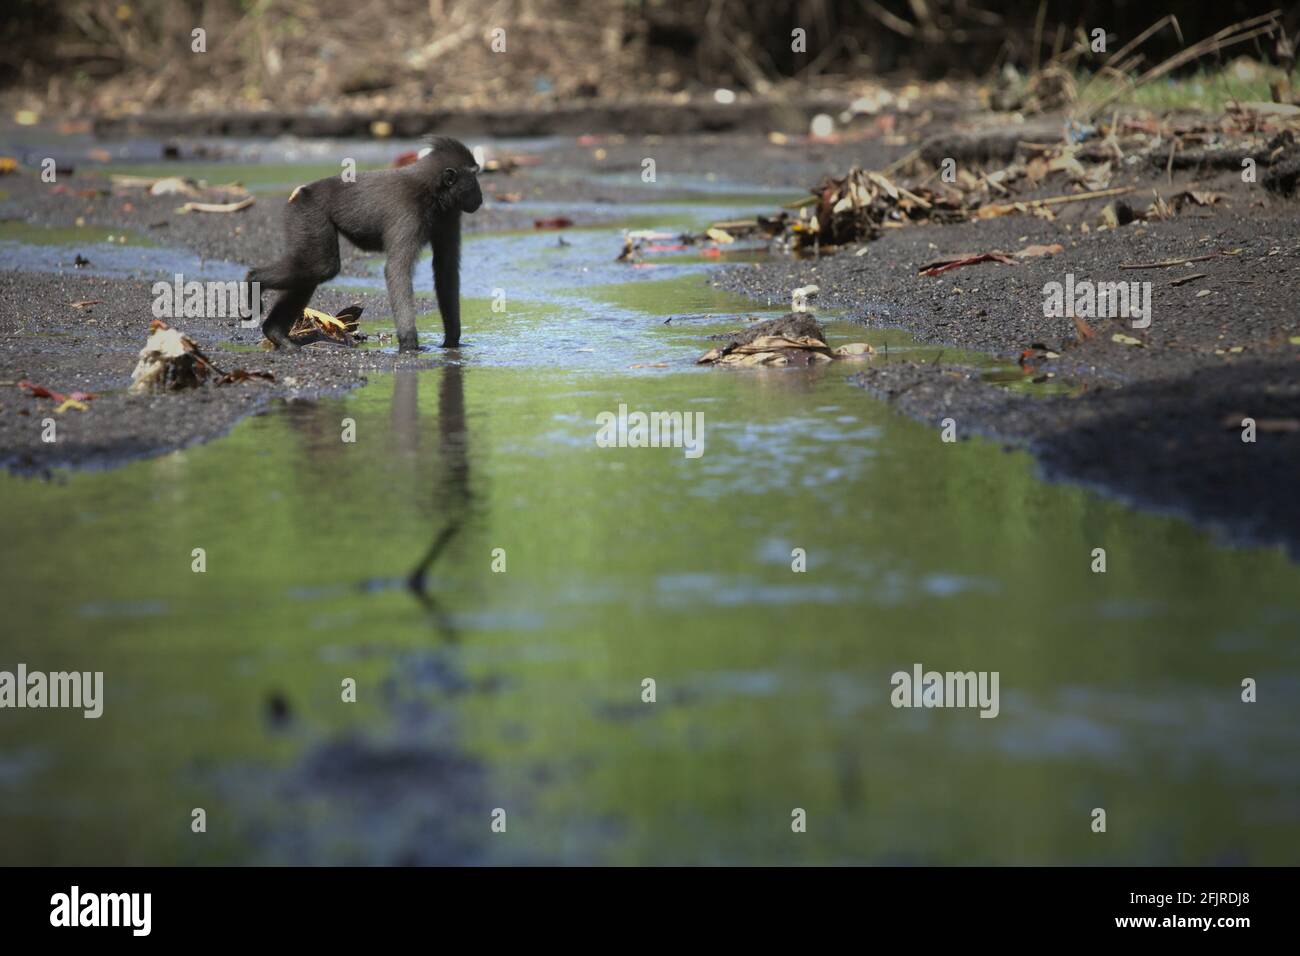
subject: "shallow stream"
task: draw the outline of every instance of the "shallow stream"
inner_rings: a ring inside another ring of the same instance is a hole
[[[715,370],[692,365],[712,333],[785,308],[738,299],[708,284],[709,263],[688,255],[636,269],[614,262],[620,234],[616,227],[475,237],[467,242],[464,277],[466,348],[437,369],[381,375],[344,398],[282,404],[208,444],[108,471],[62,473],[51,483],[4,475],[3,669],[104,671],[104,715],[16,709],[0,712],[0,860],[6,863],[213,862],[973,863],[1294,863],[1300,846],[1300,571],[1278,550],[1230,550],[1177,518],[1140,513],[1086,490],[1041,481],[1030,458],[976,439],[952,444],[845,382],[853,363],[789,370]],[[1000,710],[893,708],[891,674],[917,664],[940,671],[998,671]],[[634,410],[703,413],[703,455],[689,459],[682,448],[599,448],[597,415]],[[223,279],[225,266],[142,244],[117,244],[91,261],[166,279],[178,260]],[[898,333],[830,322],[831,342],[871,341],[881,361],[935,355]],[[701,224],[745,208],[702,193],[699,203],[627,209],[629,219]],[[0,234],[10,269],[34,243]],[[1259,703],[1240,701],[1245,677],[1259,681]],[[421,324],[432,342],[438,322],[429,301]],[[422,595],[406,581],[429,558]],[[206,810],[207,833],[191,832],[192,809]],[[1107,810],[1107,833],[1092,832],[1093,808]],[[1096,547],[1106,548],[1107,573],[1090,571]],[[791,832],[795,808],[806,810],[807,832]],[[356,703],[342,701],[344,680],[356,680]]]

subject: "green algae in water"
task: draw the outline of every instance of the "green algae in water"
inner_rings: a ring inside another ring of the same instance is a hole
[[[159,244],[139,233],[128,230],[97,226],[71,227],[55,227],[32,224],[21,221],[0,221],[0,241],[18,242],[30,246],[75,246],[81,248],[92,248],[102,244],[157,248]]]
[[[640,311],[650,315],[667,316],[682,313],[742,314],[746,312],[771,311],[775,314],[784,313],[785,309],[767,310],[748,298],[714,286],[708,280],[707,272],[662,279],[653,278],[615,284],[589,286],[584,290],[585,294],[597,301]]]
[[[238,182],[255,195],[290,193],[295,186],[332,176],[339,176],[344,168],[340,162],[284,163],[217,163],[169,162],[165,163],[133,163],[113,164],[102,168],[105,174],[160,178],[180,175],[215,186]],[[375,162],[360,162],[356,164],[356,172],[386,168],[386,164]]]
[[[95,722],[68,711],[8,711],[0,728],[6,794],[0,812],[8,862],[401,861],[556,861],[637,863],[834,862],[1146,863],[1289,862],[1300,844],[1291,806],[1299,704],[1280,693],[1240,703],[1240,675],[1294,681],[1300,574],[1277,550],[1227,551],[1177,519],[1135,513],[1078,488],[1041,483],[1029,458],[977,441],[950,444],[846,384],[839,368],[741,373],[610,374],[469,365],[383,376],[346,398],[296,404],[238,425],[224,440],[105,473],[70,473],[54,483],[3,477],[8,549],[5,662],[105,672],[105,715]],[[890,675],[918,661],[931,669],[1000,671],[1002,714],[892,709]],[[596,415],[619,406],[705,413],[705,454],[692,461],[679,449],[597,448]],[[431,604],[418,602],[402,582],[448,528],[452,534],[428,576]],[[510,809],[509,842],[488,834],[488,810]],[[187,830],[192,806],[207,808],[211,833],[199,841]],[[1106,806],[1112,829],[1102,841],[1087,826],[1091,807]],[[287,700],[292,719],[279,730],[266,717],[273,694]],[[791,839],[791,808],[808,810],[809,832]],[[1091,549],[1106,546],[1108,574],[1090,573]],[[357,704],[340,701],[343,679],[357,680]],[[644,678],[657,681],[657,703],[641,703]],[[807,573],[791,571],[792,549],[808,553]],[[357,442],[340,441],[343,419],[355,420]],[[207,572],[190,570],[196,547],[206,549]]]

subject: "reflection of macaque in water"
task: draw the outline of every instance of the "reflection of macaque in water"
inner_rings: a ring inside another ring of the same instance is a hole
[[[278,413],[277,419],[287,424],[295,439],[295,452],[305,463],[307,467],[296,467],[293,472],[293,482],[301,496],[330,494],[336,486],[321,480],[322,475],[345,475],[351,471],[356,460],[352,451],[358,446],[340,441],[341,419],[349,415],[341,401],[335,400],[287,402]]]
[[[472,498],[469,485],[468,436],[465,421],[463,371],[459,365],[447,365],[440,371],[438,430],[438,476],[435,483],[435,508],[447,517],[436,531],[431,544],[408,578],[408,586],[427,608],[436,613],[440,613],[437,601],[428,589],[428,574],[440,555],[460,531]],[[393,417],[394,430],[399,439],[418,439],[418,372],[398,371],[394,394]]]

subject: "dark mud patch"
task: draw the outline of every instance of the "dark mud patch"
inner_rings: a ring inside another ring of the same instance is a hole
[[[1292,488],[1300,461],[1300,432],[1257,430],[1255,442],[1243,442],[1241,420],[1246,414],[1258,421],[1300,418],[1300,379],[1293,361],[1244,361],[1237,365],[1136,382],[1121,388],[1097,388],[1077,396],[1030,397],[987,385],[979,369],[900,363],[865,370],[850,379],[907,414],[940,428],[951,419],[959,439],[978,435],[1032,451],[1041,463],[1046,478],[1085,484],[1149,509],[1187,515],[1237,544],[1285,546],[1293,558],[1300,561],[1300,501]]]

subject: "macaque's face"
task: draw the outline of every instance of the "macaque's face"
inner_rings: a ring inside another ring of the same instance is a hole
[[[476,164],[468,166],[449,166],[442,171],[441,187],[446,197],[443,207],[458,209],[466,213],[474,213],[482,205],[482,194],[477,178],[479,168]]]

